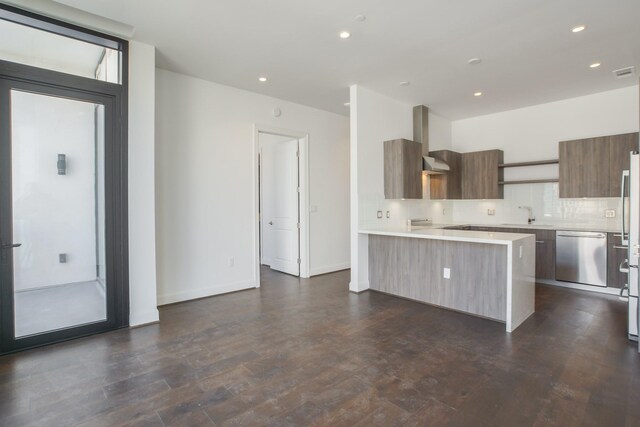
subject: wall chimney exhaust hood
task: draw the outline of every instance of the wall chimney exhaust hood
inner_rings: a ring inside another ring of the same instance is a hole
[[[449,165],[445,162],[436,158],[428,156],[423,156],[423,172],[426,172],[428,174],[444,174],[451,170],[450,169]]]
[[[430,156],[429,155],[428,116],[428,108],[423,105],[413,107],[413,140],[422,143],[423,171],[428,174],[446,174],[450,169],[449,165],[443,161]]]

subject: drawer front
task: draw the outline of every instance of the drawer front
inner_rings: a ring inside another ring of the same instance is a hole
[[[629,303],[628,326],[628,331],[629,335],[638,337],[638,298],[634,297],[629,297]]]
[[[621,273],[619,269],[621,263],[623,263],[627,258],[627,248],[622,246],[621,237],[621,233],[608,233],[608,272],[607,283],[609,287],[616,288],[623,288],[627,283],[627,273]]]
[[[553,280],[555,279],[555,240],[540,240],[536,237],[536,278],[540,279]]]

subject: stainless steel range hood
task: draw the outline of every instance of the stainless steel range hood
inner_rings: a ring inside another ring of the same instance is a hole
[[[429,174],[446,174],[450,169],[449,165],[445,162],[436,158],[429,156],[428,117],[428,108],[423,105],[413,107],[413,140],[422,143],[423,167],[423,171]]]
[[[423,171],[429,174],[444,174],[451,170],[450,169],[449,165],[445,162],[436,158],[428,156],[423,156]]]

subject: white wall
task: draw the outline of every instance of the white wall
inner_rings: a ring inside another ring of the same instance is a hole
[[[96,280],[95,155],[95,129],[94,104],[16,91],[12,97],[12,119],[13,219],[14,241],[22,243],[21,247],[14,251],[14,286],[16,291]],[[57,154],[65,154],[68,166],[66,175],[57,175]],[[59,254],[67,254],[67,263],[59,263]]]
[[[159,319],[156,294],[156,257],[155,164],[154,160],[155,150],[155,47],[131,40],[129,63],[129,102],[128,165],[129,175],[128,180],[129,200],[129,269],[130,291],[130,322],[132,326],[153,322]]]
[[[312,272],[336,270],[349,267],[349,190],[347,185],[349,172],[348,119],[342,116],[163,70],[157,70],[156,129],[157,155],[156,159],[158,270],[158,302],[162,304],[222,293],[256,286],[257,256],[255,252],[257,220],[254,216],[255,203],[254,125],[262,125],[309,134],[310,180],[310,205],[318,208],[310,214],[310,268]],[[283,111],[280,118],[273,117],[272,111],[277,106]],[[234,258],[234,265],[229,267],[229,258]]]
[[[400,138],[413,139],[413,106],[384,96],[358,85],[353,85],[350,90],[351,126],[351,254],[352,264],[350,290],[359,292],[368,288],[368,264],[367,235],[358,235],[358,230],[370,226],[380,227],[405,225],[408,218],[430,218],[435,222],[449,222],[451,217],[449,202],[431,202],[428,198],[428,180],[423,176],[424,200],[385,200],[384,195],[384,172],[383,141]],[[450,124],[448,120],[430,112],[429,119],[429,130],[430,150],[450,148]],[[383,219],[377,219],[377,210],[383,211]],[[391,218],[385,217],[388,210]]]
[[[515,162],[558,158],[558,141],[638,131],[638,86],[616,90],[457,121],[452,122],[452,145],[454,150],[462,152],[501,148],[505,153],[505,162]],[[618,209],[618,201],[614,199],[559,199],[557,184],[506,185],[504,201],[453,201],[453,220],[458,222],[505,223],[526,223],[527,213],[518,208],[519,204],[533,206],[538,221],[555,224],[570,223],[615,226],[620,218],[604,219],[604,209]],[[510,168],[505,170],[505,179],[558,178],[558,165],[525,168]],[[487,208],[496,209],[496,216],[487,216]]]

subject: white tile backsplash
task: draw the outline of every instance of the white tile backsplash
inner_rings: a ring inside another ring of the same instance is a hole
[[[380,197],[360,198],[360,226],[401,226],[406,224],[407,219],[430,218],[436,223],[508,224],[527,224],[528,211],[518,206],[531,206],[536,219],[535,223],[562,226],[588,226],[613,228],[619,225],[621,204],[618,198],[559,199],[558,183],[546,183],[542,184],[505,185],[504,200],[462,200],[432,201],[428,199],[428,189],[423,200],[386,200]],[[616,213],[616,218],[606,218],[604,212],[612,208]],[[375,216],[378,210],[383,211],[383,218],[379,219]],[[496,210],[494,215],[488,215],[488,209]],[[392,214],[390,219],[385,218],[388,210]]]
[[[498,224],[526,224],[528,214],[525,209],[519,209],[519,206],[531,206],[537,224],[599,226],[614,227],[618,224],[621,205],[618,198],[561,199],[558,195],[558,183],[545,183],[543,184],[531,184],[509,185],[505,186],[504,195],[504,200],[493,200],[453,201],[453,222],[460,222]],[[608,208],[616,211],[616,218],[605,218],[605,212]],[[496,209],[495,217],[487,215],[487,208]]]

